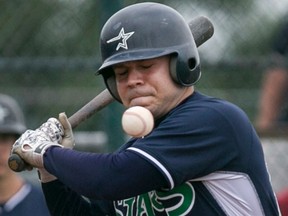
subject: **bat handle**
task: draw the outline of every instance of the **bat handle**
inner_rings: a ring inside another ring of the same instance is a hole
[[[11,154],[8,160],[8,164],[11,170],[16,171],[14,172],[19,172],[24,171],[24,170],[29,168],[29,166],[19,155],[14,153],[15,154]]]
[[[73,115],[68,119],[72,127],[72,128],[76,128],[80,123],[88,118],[95,113],[114,101],[114,99],[111,95],[107,89],[103,91],[92,100]],[[11,170],[18,172],[31,169],[31,166],[22,159],[19,155],[14,153],[15,154],[11,154],[8,160],[8,164]]]

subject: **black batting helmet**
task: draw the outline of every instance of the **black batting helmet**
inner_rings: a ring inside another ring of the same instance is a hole
[[[198,51],[192,34],[187,23],[182,16],[175,10],[163,4],[146,2],[131,5],[115,13],[106,23],[102,29],[100,37],[100,43],[102,59],[102,65],[98,70],[98,74],[102,74],[107,88],[115,99],[121,102],[120,98],[117,91],[114,74],[112,66],[118,63],[130,61],[150,59],[166,55],[172,55],[171,59],[170,72],[172,77],[175,82],[183,86],[192,86],[200,77],[200,63]]]
[[[26,130],[26,126],[24,121],[24,117],[22,111],[19,106],[17,102],[11,97],[7,95],[1,94],[0,95],[0,133],[5,134],[11,134],[20,135]]]

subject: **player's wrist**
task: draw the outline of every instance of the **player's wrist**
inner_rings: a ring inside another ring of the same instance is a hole
[[[53,181],[57,179],[57,177],[51,174],[44,168],[38,168],[38,177],[41,183],[47,183]]]
[[[44,163],[43,159],[44,155],[49,148],[54,147],[58,147],[63,148],[63,146],[59,144],[50,142],[45,142],[43,143],[37,147],[36,148],[36,149],[31,151],[27,154],[29,159],[30,159],[29,163],[33,166],[39,168],[40,168],[44,167]]]

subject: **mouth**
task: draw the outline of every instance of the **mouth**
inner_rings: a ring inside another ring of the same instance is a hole
[[[149,95],[147,93],[136,91],[138,92],[134,91],[132,92],[131,93],[128,97],[129,101],[131,101],[135,99],[146,97]]]
[[[129,107],[134,106],[141,106],[146,107],[150,105],[153,100],[153,98],[154,92],[150,90],[146,89],[135,88],[132,90],[128,91],[126,96],[128,104]]]
[[[134,104],[134,106],[136,105],[140,105],[136,103],[141,103],[145,98],[145,96],[136,96],[138,97],[134,97],[129,100],[130,102],[130,104]]]
[[[136,95],[138,96],[134,96],[130,98],[129,99],[129,106],[140,106],[145,107],[149,105],[150,104],[149,101],[150,101],[149,98],[151,96],[145,95]]]

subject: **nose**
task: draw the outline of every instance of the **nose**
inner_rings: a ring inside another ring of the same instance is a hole
[[[131,69],[128,74],[128,76],[127,85],[132,87],[143,84],[143,76],[141,72],[136,69]]]

